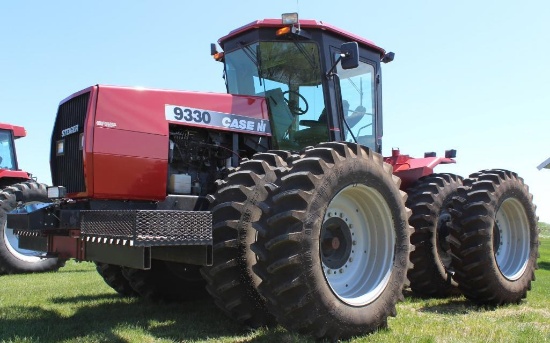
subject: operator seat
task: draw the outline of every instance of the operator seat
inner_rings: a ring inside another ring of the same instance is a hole
[[[289,130],[295,121],[295,117],[290,110],[284,98],[282,90],[279,87],[271,90],[266,91],[265,94],[271,115],[272,134],[275,138],[279,145],[279,148],[286,148],[280,144],[284,145],[286,140],[289,144],[290,142],[288,135]]]

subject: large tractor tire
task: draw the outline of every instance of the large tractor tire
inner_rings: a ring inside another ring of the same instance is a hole
[[[126,297],[135,297],[139,294],[133,289],[128,280],[123,274],[122,267],[117,265],[96,262],[96,269],[100,276],[104,279],[105,283],[115,290],[119,295]]]
[[[217,192],[211,197],[211,209],[213,216],[213,237],[214,241],[213,252],[214,259],[212,266],[202,268],[201,272],[207,283],[207,290],[213,297],[217,305],[230,317],[249,327],[254,328],[271,325],[275,323],[274,317],[267,311],[265,299],[258,293],[257,287],[261,280],[252,272],[252,267],[256,262],[256,256],[250,247],[256,241],[256,232],[252,227],[253,223],[259,223],[263,211],[257,206],[269,196],[267,185],[278,182],[279,176],[287,167],[286,161],[291,155],[285,151],[272,151],[255,154],[251,159],[244,162],[223,180],[219,183]]]
[[[387,317],[396,315],[396,303],[403,298],[402,291],[405,284],[409,261],[411,228],[408,223],[409,212],[405,206],[406,194],[399,190],[400,179],[393,175],[391,166],[384,163],[381,156],[362,146],[350,143],[333,143],[322,144],[304,152],[302,158],[297,160],[281,179],[281,186],[262,208],[272,207],[271,214],[267,220],[267,230],[258,230],[258,238],[254,248],[259,260],[254,269],[262,281],[258,289],[268,300],[268,308],[285,328],[322,339],[336,340],[367,333],[387,326]]]
[[[411,253],[410,259],[414,266],[408,273],[411,290],[418,295],[427,296],[444,297],[460,293],[456,283],[452,278],[450,247],[447,239],[450,233],[451,216],[448,209],[453,197],[457,195],[457,188],[462,185],[462,178],[456,175],[444,173],[446,174],[433,174],[420,178],[409,191],[406,206],[412,210],[412,214],[409,220],[410,225],[414,227],[414,232],[411,236],[411,242],[415,248]]]
[[[194,300],[204,298],[207,294],[205,288],[205,283],[200,274],[197,266],[179,263],[156,260],[152,260],[151,265],[151,269],[145,270],[123,267],[121,271],[135,292],[141,297],[150,301],[157,302],[177,302]]]
[[[471,300],[478,303],[496,305],[520,302],[530,289],[537,263],[539,242],[536,216],[531,194],[521,178],[514,173],[506,170],[482,170],[464,181],[464,187],[459,188],[459,195],[453,199],[453,220],[450,238],[452,257],[452,265],[455,272],[455,279],[464,295]]]
[[[28,181],[9,186],[0,191],[0,274],[8,274],[40,272],[53,271],[57,270],[65,264],[65,260],[52,257],[46,257],[44,253],[31,250],[22,249],[18,247],[19,237],[13,233],[15,231],[7,226],[7,214],[12,211],[26,212],[40,207],[49,202],[45,185],[32,181]]]

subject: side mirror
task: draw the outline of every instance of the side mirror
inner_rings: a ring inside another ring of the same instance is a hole
[[[349,42],[347,43],[343,43],[340,48],[342,56],[341,61],[341,65],[343,69],[353,69],[359,67],[359,51],[357,42]]]
[[[216,55],[214,54],[218,53],[217,48],[215,43],[211,43],[211,53],[210,51],[211,56]]]
[[[381,61],[384,63],[388,63],[394,60],[395,54],[394,52],[388,52],[382,57]]]
[[[341,65],[342,69],[353,69],[359,67],[359,51],[357,42],[342,43],[340,50],[340,54],[338,58],[326,74],[327,78],[331,78],[335,74],[334,71],[339,62]]]

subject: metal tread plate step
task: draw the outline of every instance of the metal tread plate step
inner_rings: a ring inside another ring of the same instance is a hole
[[[81,237],[87,240],[91,239],[112,240],[128,240],[135,246],[159,246],[182,245],[212,245],[212,214],[208,211],[149,210],[82,210],[81,215]]]

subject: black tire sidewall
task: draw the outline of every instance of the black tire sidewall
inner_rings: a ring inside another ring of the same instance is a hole
[[[462,184],[462,178],[454,174],[446,173],[428,175],[418,180],[414,187],[408,190],[409,196],[406,206],[411,209],[413,213],[409,223],[414,227],[415,231],[412,238],[416,249],[411,255],[411,260],[415,265],[409,274],[412,289],[415,293],[426,295],[446,296],[458,293],[457,282],[451,278],[448,269],[451,268],[452,260],[451,252],[443,250],[440,243],[441,236],[440,217],[451,205],[454,197],[458,194],[458,189]],[[418,239],[415,235],[422,237],[428,234],[425,229],[429,229],[430,239]],[[443,253],[448,260],[447,266],[442,259]],[[430,193],[431,199],[427,199],[426,192]],[[432,190],[430,186],[436,187],[437,191]]]
[[[450,268],[451,260],[450,252],[446,251],[443,251],[440,245],[441,228],[439,226],[439,219],[444,211],[448,208],[452,201],[453,196],[456,196],[459,184],[455,183],[448,183],[446,180],[446,187],[442,188],[440,192],[437,196],[435,205],[437,209],[434,220],[433,234],[431,239],[432,247],[432,251],[436,268],[443,279],[447,279],[448,273],[447,268]],[[448,266],[447,267],[441,257],[444,252],[449,260]],[[456,287],[456,281],[451,283]]]

